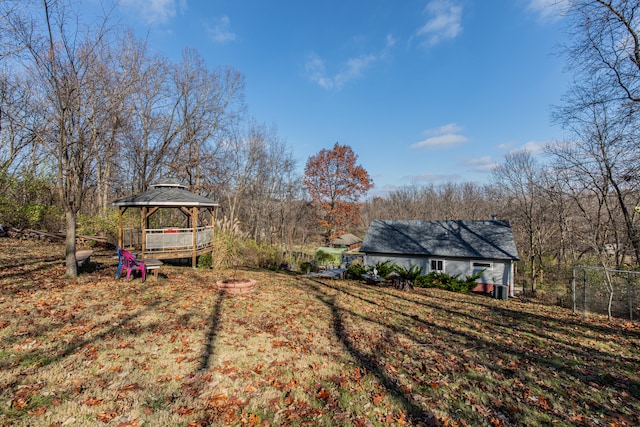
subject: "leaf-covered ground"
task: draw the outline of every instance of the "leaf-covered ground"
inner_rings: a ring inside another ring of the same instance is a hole
[[[580,317],[564,309],[429,289],[405,292],[348,281],[324,281],[273,272],[241,271],[242,275],[259,280],[254,294],[232,297],[215,291],[214,282],[231,273],[164,266],[158,281],[115,281],[116,253],[96,251],[89,267],[77,280],[63,279],[62,246],[5,238],[0,240],[0,425],[60,426],[343,425],[367,426],[378,425],[525,425],[640,426],[640,326],[636,323]]]

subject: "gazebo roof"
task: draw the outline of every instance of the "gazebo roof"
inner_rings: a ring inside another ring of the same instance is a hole
[[[145,192],[116,200],[112,202],[112,206],[125,207],[219,207],[218,203],[212,200],[188,191],[185,186],[176,180],[169,179],[153,184],[151,189]]]

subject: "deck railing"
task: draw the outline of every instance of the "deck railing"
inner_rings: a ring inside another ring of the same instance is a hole
[[[175,251],[185,251],[193,249],[193,228],[167,228],[163,229],[146,229],[146,252],[152,252]],[[204,227],[198,227],[196,230],[196,250],[210,246],[213,240],[213,227],[208,226]]]
[[[129,249],[139,247],[141,247],[141,236],[142,234],[139,228],[130,227],[122,228],[123,232],[123,247]]]

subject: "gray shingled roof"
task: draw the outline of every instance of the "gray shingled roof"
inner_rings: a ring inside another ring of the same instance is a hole
[[[341,245],[348,246],[362,242],[362,239],[361,239],[354,235],[349,233],[341,235],[337,238],[332,240],[330,244],[337,245]]]
[[[433,256],[490,259],[506,259],[515,260],[519,259],[511,228],[508,221],[498,220],[476,221],[392,221],[374,220],[369,227],[368,231],[360,251],[366,253],[375,253],[401,255]]]
[[[153,185],[151,189],[138,195],[134,195],[116,200],[112,202],[112,206],[125,207],[140,207],[144,206],[169,207],[216,207],[220,205],[212,200],[188,191],[185,186],[174,180],[167,180]]]

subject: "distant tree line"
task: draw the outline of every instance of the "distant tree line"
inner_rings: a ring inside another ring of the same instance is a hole
[[[308,244],[319,244],[339,228],[362,236],[373,219],[490,219],[494,216],[510,220],[522,260],[519,271],[532,279],[534,285],[564,278],[575,264],[595,264],[620,268],[637,268],[640,263],[640,236],[638,228],[640,197],[640,142],[638,112],[640,105],[640,41],[636,30],[639,1],[569,0],[566,15],[570,38],[565,50],[568,69],[576,77],[560,106],[554,108],[552,119],[566,130],[567,139],[548,144],[542,156],[525,151],[509,153],[493,173],[489,184],[453,183],[406,186],[363,202],[347,198],[350,220],[336,228],[326,222],[338,204],[322,204],[313,202],[310,185],[316,183],[300,176],[290,148],[278,134],[277,126],[258,123],[250,117],[244,99],[244,76],[232,67],[210,67],[196,50],[186,49],[176,63],[152,50],[129,30],[114,25],[107,10],[104,17],[84,23],[73,3],[60,0],[0,1],[0,222],[15,226],[67,231],[67,274],[75,275],[75,230],[90,219],[104,228],[114,224],[112,199],[147,190],[153,183],[167,177],[178,178],[193,191],[216,200],[222,205],[222,219],[238,226],[246,236],[260,243],[277,245],[285,251],[296,251]],[[371,186],[368,176],[363,169],[360,185]],[[309,163],[321,178],[322,165]],[[357,204],[361,215],[350,215]]]

